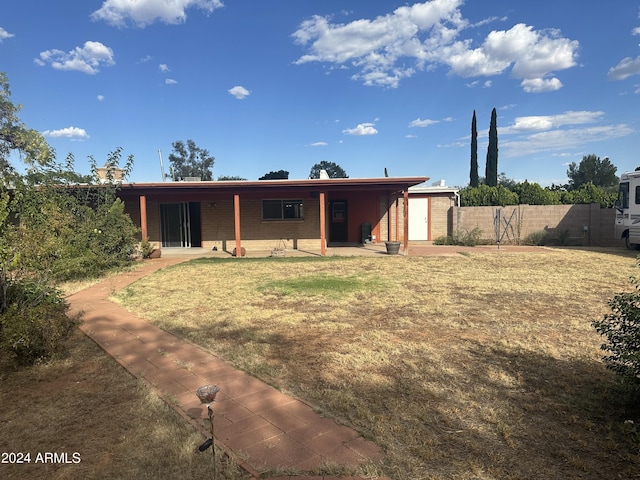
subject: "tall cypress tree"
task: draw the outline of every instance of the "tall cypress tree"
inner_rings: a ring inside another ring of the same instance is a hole
[[[473,113],[471,129],[471,155],[470,178],[470,187],[474,188],[478,187],[479,181],[478,170],[477,147],[477,134],[476,117],[476,113],[474,109]]]
[[[485,181],[488,186],[497,186],[498,170],[498,145],[497,122],[497,113],[495,108],[492,109],[491,120],[489,131],[489,139],[486,163]]]

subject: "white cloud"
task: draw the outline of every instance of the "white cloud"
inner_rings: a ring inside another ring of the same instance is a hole
[[[443,47],[438,54],[441,62],[450,66],[451,72],[464,77],[499,75],[511,67],[511,77],[523,80],[522,85],[527,92],[538,92],[558,89],[563,85],[555,78],[549,78],[554,71],[567,69],[576,65],[578,42],[561,37],[558,30],[534,31],[533,27],[522,24],[518,24],[506,31],[491,31],[480,48],[471,49],[469,40],[455,42],[451,45]]]
[[[105,97],[102,95],[100,94],[96,96],[97,100],[101,102],[104,101]]]
[[[318,141],[320,142],[315,142],[311,144],[310,145],[310,146],[315,147],[323,147],[328,145],[328,143],[323,141]]]
[[[500,144],[500,151],[505,157],[510,158],[542,153],[554,153],[578,149],[583,150],[587,144],[624,137],[634,133],[633,128],[626,124],[608,125],[588,125],[600,122],[606,114],[601,111],[566,111],[558,114],[548,115],[516,117],[512,124],[506,127],[498,127],[498,133],[501,139]]]
[[[171,71],[167,64],[160,64],[159,66],[159,70],[164,73],[170,72]]]
[[[416,118],[418,119],[412,121],[408,126],[409,127],[425,127],[430,126],[430,125],[439,123],[439,121],[437,120],[433,120],[427,119],[423,120],[419,118]]]
[[[545,79],[543,78],[535,78],[533,79],[526,79],[521,82],[521,85],[526,92],[531,93],[538,93],[548,91],[553,91],[558,90],[562,87],[562,83],[556,78]]]
[[[160,21],[166,24],[176,24],[185,23],[187,16],[186,11],[191,8],[196,8],[208,15],[215,10],[224,6],[221,0],[105,0],[100,9],[92,13],[90,18],[95,21],[104,21],[110,25],[122,27],[130,23],[142,28],[155,22]]]
[[[640,35],[640,27],[637,27],[632,30],[632,35]]]
[[[562,37],[559,31],[553,29],[540,31],[524,24],[514,25],[511,29],[489,33],[480,47],[472,48],[473,38],[459,39],[463,31],[474,26],[464,19],[460,10],[463,0],[432,0],[401,7],[391,13],[371,19],[361,19],[345,24],[332,24],[329,17],[315,16],[303,22],[292,35],[296,43],[305,46],[308,50],[295,63],[299,65],[309,62],[323,62],[356,67],[360,71],[351,77],[366,84],[393,88],[397,87],[401,79],[413,76],[415,72],[441,64],[448,65],[451,74],[467,77],[500,75],[510,68],[512,77],[523,80],[523,88],[535,93],[559,88],[563,85],[553,77],[553,72],[575,66],[579,42]]]
[[[250,91],[245,88],[246,87],[240,86],[235,86],[228,90],[229,95],[230,94],[241,101],[243,99],[250,95]]]
[[[0,44],[3,40],[14,37],[15,36],[4,29],[5,28],[0,27]]]
[[[595,123],[603,117],[604,112],[600,111],[568,111],[563,113],[554,115],[534,116],[517,117],[512,125],[505,128],[499,128],[499,134],[510,134],[537,131],[544,131],[558,128],[569,125],[577,125],[591,123]]]
[[[616,66],[611,68],[608,73],[609,79],[616,80],[623,80],[631,76],[635,75],[640,74],[640,56],[634,59],[627,57],[621,60]]]
[[[625,124],[597,126],[583,128],[550,130],[526,136],[520,139],[504,141],[501,144],[501,152],[504,152],[506,157],[519,157],[541,152],[547,152],[557,150],[576,148],[582,148],[586,144],[600,141],[604,141],[627,136],[633,133],[633,129]]]
[[[82,72],[88,74],[94,74],[99,72],[99,67],[104,66],[111,66],[115,64],[113,50],[100,42],[88,41],[81,47],[77,47],[69,52],[66,52],[56,49],[44,51],[34,61],[37,65],[44,66],[49,63],[53,68],[61,70],[73,70]]]
[[[174,85],[178,83],[178,81],[174,79],[167,78],[165,81],[165,84],[170,85]]]
[[[342,130],[344,134],[351,135],[361,136],[374,135],[378,133],[378,131],[375,127],[375,123],[363,123],[358,125],[354,128]]]
[[[81,128],[71,126],[66,128],[55,130],[47,130],[42,132],[43,136],[53,138],[68,138],[72,140],[84,140],[89,138],[89,136],[85,130]]]

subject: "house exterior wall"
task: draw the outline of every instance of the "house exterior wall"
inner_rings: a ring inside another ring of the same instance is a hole
[[[372,230],[372,235],[375,236],[377,241],[381,238],[381,225],[385,211],[380,209],[383,204],[382,197],[386,197],[386,195],[378,195],[364,194],[360,192],[331,193],[330,201],[345,200],[347,203],[348,236],[347,241],[351,243],[360,243],[362,240],[362,224],[367,223],[371,224]]]
[[[261,250],[277,248],[296,249],[318,249],[320,244],[320,219],[319,194],[282,192],[280,193],[253,195],[240,195],[240,228],[241,243],[244,248]],[[344,193],[333,193],[325,200],[346,200],[348,207],[348,242],[359,243],[361,240],[361,225],[365,222],[372,224],[372,233],[378,241],[386,234],[387,222],[386,200],[389,195],[378,192],[348,192]],[[202,247],[207,249],[232,250],[235,246],[235,231],[233,198],[224,198],[211,197],[200,201],[200,215]],[[267,199],[303,199],[303,219],[279,220],[262,220],[262,201]],[[161,245],[161,231],[160,204],[183,201],[196,202],[198,198],[186,196],[182,198],[150,196],[146,195],[147,227],[149,241],[157,247]],[[141,228],[141,216],[139,198],[125,198],[125,210],[131,217],[135,225]],[[329,228],[328,210],[327,208],[327,228]]]
[[[376,243],[380,243],[386,241],[390,239],[389,235],[390,231],[389,227],[390,223],[390,204],[389,195],[384,194],[380,196],[379,201],[379,211],[381,212],[381,216],[379,224],[378,234],[376,236]]]
[[[448,222],[449,212],[455,204],[450,195],[448,194],[437,194],[430,197],[431,204],[430,209],[430,236],[429,240],[433,241],[436,238],[442,236],[446,236],[449,228]]]

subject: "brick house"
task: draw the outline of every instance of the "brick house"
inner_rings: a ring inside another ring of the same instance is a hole
[[[384,177],[386,178],[237,181],[142,183],[122,184],[117,195],[124,201],[126,211],[141,230],[142,236],[160,248],[185,248],[196,247],[229,251],[242,249],[266,250],[281,246],[288,249],[319,249],[324,256],[328,245],[343,245],[392,240],[402,241],[406,251],[409,239],[408,218],[403,212],[409,212],[409,188],[427,181],[427,177]]]

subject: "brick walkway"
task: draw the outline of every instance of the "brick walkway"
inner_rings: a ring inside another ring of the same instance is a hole
[[[353,467],[369,462],[380,462],[384,456],[376,445],[363,439],[357,432],[315,413],[311,407],[236,369],[214,355],[150,324],[108,300],[109,295],[158,269],[181,262],[185,259],[175,257],[148,261],[138,270],[109,279],[68,297],[72,312],[84,312],[82,330],[131,373],[155,389],[167,403],[207,436],[202,420],[207,417],[206,410],[194,393],[199,386],[212,383],[220,387],[214,406],[216,444],[235,457],[243,468],[256,477],[265,472],[289,469],[308,471],[327,465],[341,465]],[[339,477],[313,476],[306,479],[325,480]],[[300,480],[306,477],[294,477]]]

